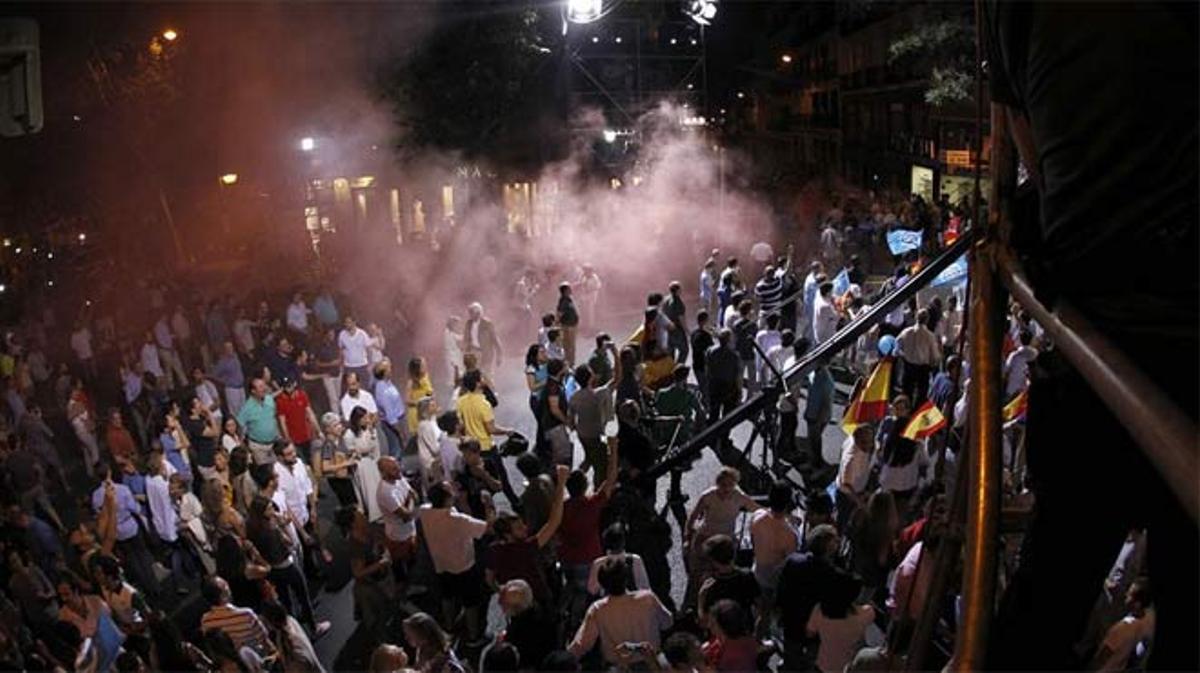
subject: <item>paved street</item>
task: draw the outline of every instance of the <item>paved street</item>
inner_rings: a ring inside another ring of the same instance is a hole
[[[500,403],[496,410],[497,424],[515,429],[528,437],[533,437],[535,430],[535,421],[526,403],[527,393],[520,356],[513,347],[494,379]],[[349,584],[337,591],[322,593],[318,614],[334,621],[334,629],[315,645],[324,663],[331,664],[352,634],[355,624],[345,616],[352,614],[352,598]],[[683,491],[690,496],[689,507],[703,490],[712,485],[721,464],[711,450],[705,450],[701,457],[682,478]],[[680,547],[681,534],[673,517],[667,516],[672,528],[674,543],[668,555],[672,573],[672,596],[678,602],[682,602],[686,579]],[[622,335],[630,333],[634,318],[612,319],[604,326],[610,334]],[[845,436],[835,423],[826,427],[823,442],[839,447]],[[732,437],[737,446],[742,447],[752,431],[750,423],[743,423],[734,430]],[[519,493],[523,479],[516,468],[514,458],[505,459],[511,480]],[[667,497],[669,478],[659,479],[658,505],[660,510]],[[493,600],[491,615],[491,628],[500,628],[502,624],[498,608]],[[322,521],[332,521],[333,498],[322,499],[322,509],[329,509],[329,515],[322,514]],[[502,511],[510,507],[502,493],[496,496],[498,506]],[[585,345],[592,341],[580,336],[578,353],[586,353]],[[750,459],[756,464],[761,460],[761,451],[757,446]],[[575,465],[582,460],[582,448],[576,444]],[[841,405],[835,405],[833,419],[841,419]],[[610,432],[616,433],[615,422],[610,425]],[[338,536],[335,531],[325,537],[329,539]],[[802,438],[806,430],[802,422],[800,431]],[[596,330],[585,330],[580,334],[591,334]],[[845,386],[838,386],[842,393],[848,392]],[[793,471],[792,477],[799,480],[799,474]]]

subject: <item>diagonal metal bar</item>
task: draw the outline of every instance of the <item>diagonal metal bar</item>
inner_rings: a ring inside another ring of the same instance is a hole
[[[890,294],[863,314],[840,330],[829,340],[817,346],[783,374],[783,379],[788,385],[820,364],[827,363],[834,355],[852,344],[885,316],[911,298],[970,248],[975,239],[975,230],[967,230],[958,240],[927,265],[903,286]],[[655,479],[673,468],[690,461],[706,446],[714,445],[736,426],[753,417],[763,409],[768,400],[772,401],[780,394],[777,388],[771,387],[750,397],[738,407],[697,434],[687,443],[667,455],[643,474],[646,479]]]

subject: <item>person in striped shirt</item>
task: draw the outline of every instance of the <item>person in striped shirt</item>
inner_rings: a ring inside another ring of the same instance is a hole
[[[232,605],[230,588],[224,579],[218,576],[206,580],[202,587],[202,594],[211,607],[201,618],[201,631],[219,630],[229,635],[238,649],[248,646],[260,653],[269,653],[273,648],[266,629],[254,612],[247,608]]]
[[[778,313],[783,298],[782,293],[783,288],[781,278],[777,275],[775,266],[769,265],[765,268],[762,276],[755,286],[754,293],[759,305],[759,317],[765,322],[766,316]]]

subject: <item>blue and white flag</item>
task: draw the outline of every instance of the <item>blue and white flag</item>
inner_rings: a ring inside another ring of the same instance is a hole
[[[922,231],[918,230],[914,231],[901,229],[897,229],[887,233],[887,242],[890,250],[893,255],[901,255],[910,251],[920,249],[922,242]]]
[[[945,285],[957,285],[965,282],[968,274],[968,266],[966,254],[964,253],[941,272],[931,281],[930,287],[937,287]]]
[[[847,270],[843,268],[837,276],[833,280],[833,294],[836,296],[844,295],[849,289],[850,285],[850,281]]]

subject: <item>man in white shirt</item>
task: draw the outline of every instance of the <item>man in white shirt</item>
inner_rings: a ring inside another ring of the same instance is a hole
[[[341,399],[340,406],[343,419],[349,421],[353,408],[361,406],[369,413],[378,413],[378,408],[373,395],[369,392],[361,388],[359,377],[354,371],[346,374],[345,380],[346,392]]]
[[[837,485],[836,496],[837,523],[840,530],[846,530],[851,516],[855,510],[865,505],[867,494],[866,490],[871,470],[871,463],[875,448],[875,430],[870,424],[857,425],[850,437],[844,441],[837,475],[835,481]]]
[[[1038,350],[1030,345],[1033,339],[1033,333],[1027,329],[1022,329],[1018,337],[1021,345],[1008,356],[1004,366],[1005,400],[1010,400],[1026,388],[1028,383],[1029,367],[1039,354]]]
[[[308,316],[311,311],[307,306],[300,293],[296,293],[293,298],[286,311],[286,321],[288,328],[302,337],[307,336],[308,330]]]
[[[765,326],[756,335],[755,340],[758,347],[756,351],[756,360],[758,371],[758,380],[765,383],[773,380],[773,373],[764,360],[763,353],[769,357],[771,352],[782,344],[782,336],[779,330],[780,317],[779,313],[770,313],[765,318]],[[777,364],[772,361],[772,365]]]
[[[389,456],[383,456],[378,462],[381,480],[375,495],[377,505],[383,516],[386,542],[393,561],[393,568],[399,581],[404,579],[406,561],[412,558],[416,548],[415,541],[415,518],[418,501],[417,495],[403,475],[398,460]]]
[[[814,346],[818,345],[832,338],[837,333],[838,314],[833,302],[832,282],[821,276],[818,288],[818,293],[814,300],[813,309],[813,328]]]
[[[661,633],[673,624],[672,615],[651,591],[628,591],[629,578],[626,563],[615,559],[605,560],[599,571],[599,581],[607,595],[589,607],[583,621],[567,649],[577,657],[583,657],[599,640],[604,661],[618,667],[625,667],[633,663],[632,653],[621,647],[624,643],[649,643],[656,651],[661,641]]]
[[[85,324],[81,322],[77,326],[75,330],[70,337],[70,345],[81,367],[88,376],[94,378],[96,373],[94,361],[94,355],[91,344],[92,336],[90,331]]]
[[[460,608],[464,611],[469,640],[473,640],[483,633],[485,613],[490,593],[485,584],[483,568],[477,561],[475,554],[475,542],[489,530],[496,514],[489,498],[485,500],[487,520],[481,520],[459,512],[453,506],[453,488],[447,481],[432,485],[428,493],[429,504],[423,505],[419,511],[425,543],[438,578],[443,612],[447,622],[453,624]]]
[[[1154,636],[1156,616],[1148,577],[1139,577],[1131,585],[1126,596],[1126,604],[1127,614],[1109,629],[1094,658],[1090,670],[1105,672],[1114,672],[1130,670],[1138,670],[1141,666],[1131,665],[1131,660],[1135,654],[1140,658],[1145,656],[1150,641]]]
[[[931,374],[941,360],[941,349],[936,335],[927,328],[929,318],[927,310],[922,309],[917,312],[916,323],[901,331],[897,339],[897,347],[902,361],[901,376],[901,388],[911,399],[914,407],[918,407],[927,398]]]
[[[342,354],[342,364],[346,373],[356,373],[360,382],[369,380],[370,372],[368,350],[371,340],[366,331],[358,327],[352,316],[345,316],[343,323],[344,329],[338,334],[338,344]]]
[[[154,341],[153,333],[148,330],[145,334],[145,340],[139,351],[139,361],[143,372],[153,374],[161,386],[164,374],[158,348]]]
[[[276,459],[274,466],[278,484],[277,489],[282,495],[287,508],[297,526],[305,527],[310,520],[315,503],[315,490],[307,467],[298,460],[298,454],[294,444],[281,442],[276,445]]]

